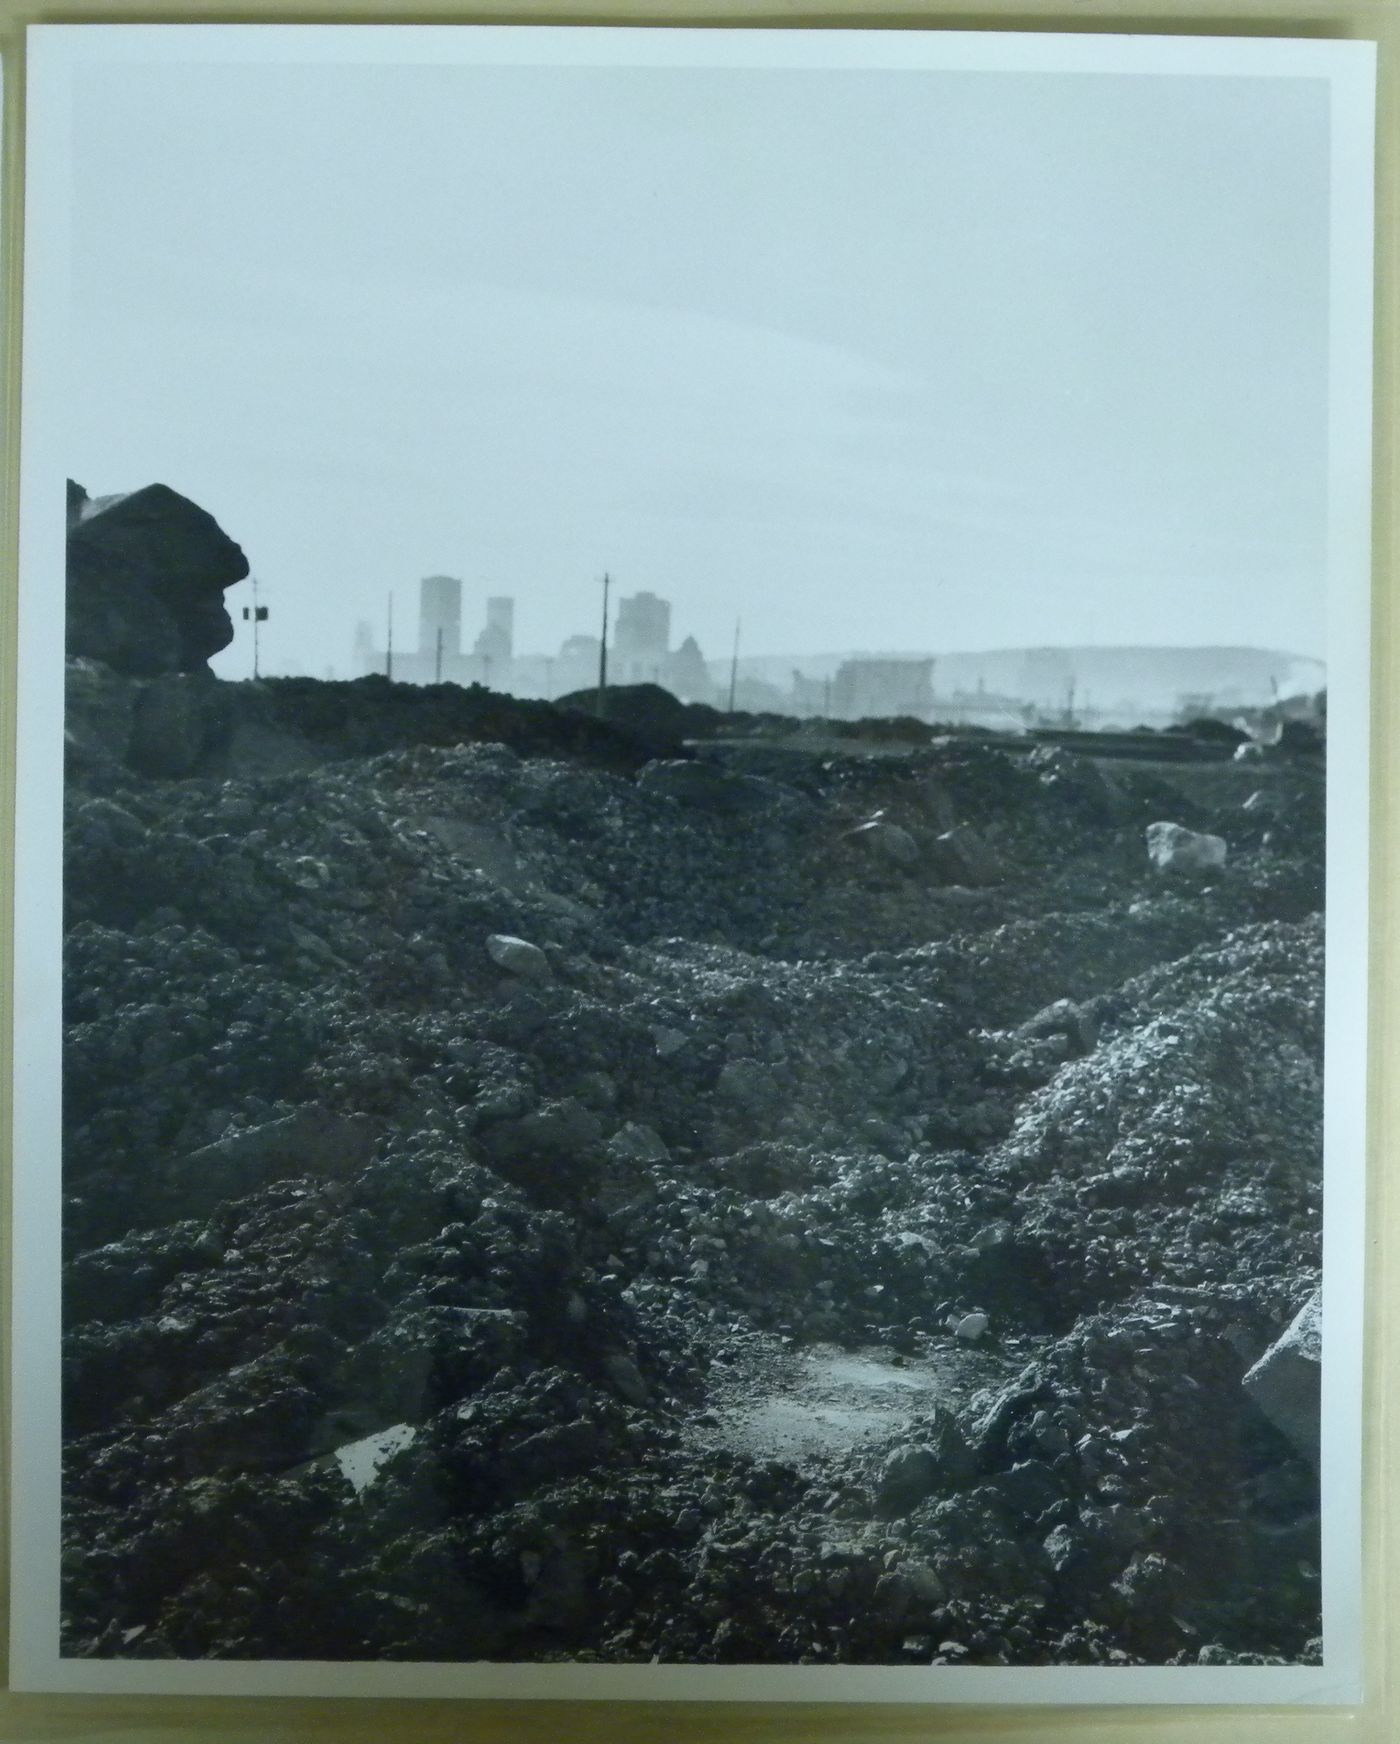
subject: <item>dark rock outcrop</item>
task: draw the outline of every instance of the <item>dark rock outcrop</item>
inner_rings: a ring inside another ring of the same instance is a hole
[[[134,678],[203,670],[208,659],[232,642],[233,628],[223,600],[224,591],[250,573],[245,554],[208,512],[164,484],[153,484],[126,495],[92,499],[70,481],[68,494],[67,641],[69,656],[96,659]]]

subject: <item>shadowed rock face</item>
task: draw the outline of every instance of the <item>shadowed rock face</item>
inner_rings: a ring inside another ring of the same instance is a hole
[[[68,495],[67,636],[69,656],[95,659],[136,678],[202,670],[209,658],[232,642],[233,627],[223,601],[224,590],[249,575],[245,554],[208,512],[162,483],[126,495],[94,500],[70,482]]]

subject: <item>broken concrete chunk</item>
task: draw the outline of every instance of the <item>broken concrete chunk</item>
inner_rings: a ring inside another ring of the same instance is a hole
[[[1305,1303],[1286,1330],[1245,1375],[1242,1385],[1259,1409],[1284,1434],[1298,1452],[1316,1467],[1320,1459],[1321,1295],[1320,1289]]]
[[[1162,873],[1188,873],[1208,871],[1224,866],[1227,854],[1227,842],[1219,836],[1195,832],[1173,822],[1159,821],[1148,825],[1145,833],[1148,855],[1155,869]]]

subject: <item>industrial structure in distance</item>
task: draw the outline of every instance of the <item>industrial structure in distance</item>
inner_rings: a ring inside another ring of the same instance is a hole
[[[1322,662],[1257,648],[1049,647],[930,654],[845,653],[805,657],[766,656],[739,661],[733,657],[708,662],[693,634],[672,645],[672,602],[644,589],[620,598],[608,633],[607,680],[610,685],[658,684],[684,702],[752,712],[838,720],[898,717],[1015,731],[1039,725],[1104,726],[1147,724],[1265,709],[1307,715],[1326,683]],[[417,636],[395,637],[390,615],[384,645],[377,645],[369,623],[358,623],[352,668],[357,676],[380,674],[402,683],[477,685],[521,697],[554,700],[598,687],[602,638],[597,634],[570,633],[553,654],[517,652],[514,645],[514,598],[502,595],[484,598],[484,620],[466,648],[463,642],[462,581],[436,574],[420,581]]]

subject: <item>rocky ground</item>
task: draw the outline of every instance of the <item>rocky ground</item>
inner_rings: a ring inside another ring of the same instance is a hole
[[[1320,760],[1292,755],[1143,767],[949,737],[881,758],[861,744],[821,757],[736,741],[688,762],[621,729],[482,694],[119,678],[91,660],[72,669],[67,837],[65,1256],[65,1650],[76,1655],[1018,1664],[1293,1663],[1319,1654],[1317,1483],[1311,1465],[1240,1384],[1318,1283],[1321,1190],[1322,822]],[[1153,869],[1143,832],[1162,820],[1225,838],[1226,864],[1179,877]]]

